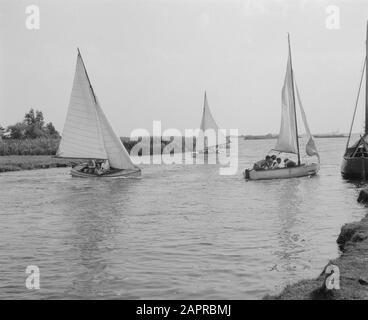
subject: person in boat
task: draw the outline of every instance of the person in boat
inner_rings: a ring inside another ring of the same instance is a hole
[[[88,173],[93,174],[95,173],[96,165],[96,164],[95,160],[91,159],[92,160],[88,160],[87,165]]]
[[[96,166],[95,167],[94,174],[99,174],[99,173],[101,170],[101,162],[100,161],[96,161]]]
[[[276,162],[277,157],[275,156],[277,155],[271,155],[271,158],[272,162],[270,168],[272,169]]]
[[[362,157],[363,154],[362,149],[363,148],[359,147],[356,152],[355,155],[355,157]]]
[[[104,173],[108,172],[109,170],[110,172],[110,167],[109,162],[110,161],[106,160],[101,164],[101,171]]]
[[[254,164],[253,169],[257,171],[258,170],[264,170],[268,169],[271,157],[268,155],[265,157],[266,158],[259,161]]]
[[[359,147],[355,155],[355,157],[367,157],[368,155],[366,149],[363,147]]]
[[[110,171],[110,166],[108,160],[105,160],[105,161],[101,163],[100,162],[98,167],[96,167],[96,171],[94,172],[98,175],[102,175],[105,174]]]
[[[81,172],[88,172],[88,167],[87,163],[83,163],[82,165],[81,163],[81,168],[78,170]]]
[[[293,161],[287,158],[286,159],[285,157],[284,162],[285,167],[289,168],[292,167],[296,167],[296,163]]]
[[[272,169],[274,162],[276,158],[276,156],[274,155],[270,156],[269,155],[267,160],[266,158],[267,165],[266,169]]]
[[[277,157],[279,158],[276,158],[276,160],[273,164],[272,169],[276,169],[281,168],[281,158]]]
[[[90,170],[93,165],[94,164],[90,161],[92,160],[89,160],[85,163],[81,164],[81,168],[79,170],[80,172],[89,173],[92,171]]]

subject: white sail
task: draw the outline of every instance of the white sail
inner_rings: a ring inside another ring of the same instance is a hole
[[[274,148],[274,150],[282,152],[291,153],[298,153],[297,141],[297,137],[295,115],[295,104],[293,92],[293,82],[290,51],[289,53],[287,67],[284,83],[282,90],[282,114],[280,131],[276,145]]]
[[[312,156],[316,155],[319,160],[319,154],[315,143],[308,124],[307,121],[306,115],[303,108],[298,88],[295,81],[295,85],[297,96],[302,118],[304,125],[307,137],[306,152],[307,156]]]
[[[107,154],[105,150],[99,119],[95,106],[95,98],[88,79],[81,56],[78,52],[76,68],[70,100],[66,119],[59,148],[57,152],[57,157],[76,158],[84,158],[107,159]]]
[[[138,168],[133,163],[128,153],[125,148],[120,139],[114,132],[104,113],[97,100],[96,107],[97,111],[100,122],[102,133],[103,140],[105,149],[107,154],[110,166],[116,169],[129,169]]]
[[[204,145],[204,149],[209,148],[226,143],[226,138],[222,132],[221,132],[213,117],[208,104],[206,93],[205,92],[204,102],[203,113],[201,122],[200,127],[200,132],[198,137],[198,141],[203,141],[203,136],[206,130],[209,134],[211,130],[214,134],[213,140],[208,137],[205,141]],[[202,144],[199,143],[197,146]]]
[[[58,157],[84,158],[95,159],[108,159],[110,166],[116,169],[129,169],[138,168],[132,162],[130,157],[124,146],[119,138],[114,132],[103,111],[98,102],[91,85],[82,59],[80,53],[78,53],[76,70],[70,102],[61,142],[57,154]]]

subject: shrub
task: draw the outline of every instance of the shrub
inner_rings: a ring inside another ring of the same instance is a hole
[[[4,139],[0,140],[0,156],[21,155],[55,155],[59,145],[60,139],[58,138],[48,138],[42,137],[44,138],[28,139]]]

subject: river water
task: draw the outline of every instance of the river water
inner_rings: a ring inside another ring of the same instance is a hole
[[[226,176],[219,175],[219,165],[143,165],[143,174],[141,179],[109,180],[70,178],[69,169],[53,169],[5,173],[0,175],[0,299],[10,298],[77,299],[83,298],[124,299],[257,299],[269,293],[277,293],[286,285],[301,279],[317,276],[329,259],[338,257],[336,241],[342,224],[362,218],[367,210],[356,202],[360,186],[344,181],[340,176],[339,170],[346,139],[317,139],[322,164],[319,175],[312,178],[250,182],[244,181],[241,171],[273,147],[275,140],[239,141],[239,170],[236,175]],[[25,287],[26,269],[30,265],[37,265],[40,271],[40,290],[30,290]]]

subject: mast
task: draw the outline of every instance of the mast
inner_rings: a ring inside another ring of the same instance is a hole
[[[358,93],[356,99],[353,116],[352,119],[349,132],[348,138],[345,151],[346,152],[349,146],[349,144],[353,127],[357,109],[358,104],[361,90],[363,79],[366,67],[367,61],[367,57],[365,57],[362,71],[359,86]]]
[[[368,63],[366,63],[366,93],[365,110],[365,135],[367,135],[368,133]],[[368,56],[368,21],[367,23],[366,40],[366,60]]]
[[[204,114],[205,112],[205,107],[207,99],[206,95],[206,91],[205,90],[204,99],[203,112]]]
[[[204,99],[203,110],[202,121],[204,122],[205,120],[206,105],[207,99],[206,95],[206,91],[205,90]],[[207,138],[205,134],[205,129],[203,133],[204,135],[204,150],[208,149],[208,142]],[[205,123],[200,124],[204,127],[204,124]],[[202,130],[205,128],[201,128]]]
[[[300,152],[299,148],[298,131],[297,121],[296,110],[295,95],[294,84],[294,80],[292,64],[291,46],[290,43],[290,36],[288,32],[288,37],[289,55],[290,59],[291,75],[292,88],[293,98],[293,102],[295,121],[296,133],[296,137],[298,156],[298,166],[300,166]]]

